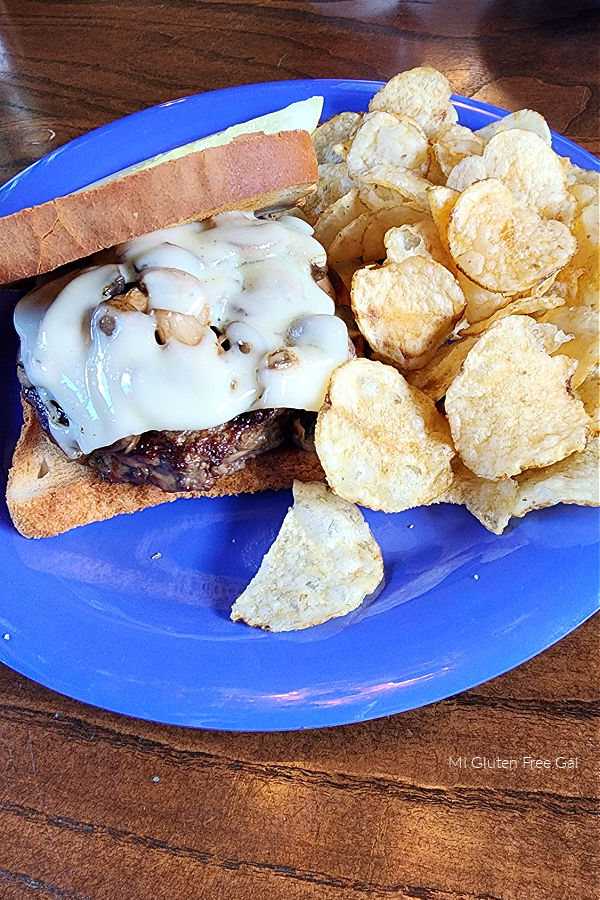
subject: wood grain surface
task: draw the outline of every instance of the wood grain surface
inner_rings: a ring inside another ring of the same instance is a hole
[[[0,667],[0,900],[205,900],[363,900],[367,897],[427,900],[596,900],[599,880],[600,692],[600,619],[598,615],[560,643],[520,668],[472,691],[428,707],[381,720],[325,730],[268,734],[235,734],[158,725],[110,714],[67,699]],[[514,109],[529,105],[540,110],[555,129],[598,154],[598,8],[595,2],[390,2],[327,2],[191,0],[99,2],[4,1],[0,3],[0,180],[81,133],[129,112],[187,94],[240,83],[303,77],[385,78],[424,61],[445,71],[457,92]],[[522,763],[525,756],[551,763],[538,768]]]

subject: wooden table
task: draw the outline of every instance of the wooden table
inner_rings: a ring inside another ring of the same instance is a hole
[[[248,735],[189,730],[145,723],[90,708],[40,687],[5,668],[0,671],[0,895],[5,900],[40,897],[58,900],[194,900],[198,898],[360,900],[365,897],[431,900],[589,900],[598,896],[598,843],[600,620],[597,616],[553,648],[502,678],[433,706],[375,722],[311,732]],[[382,78],[426,61],[446,72],[456,91],[514,109],[529,105],[541,111],[554,128],[598,154],[598,36],[595,3],[414,2],[254,2],[123,0],[119,2],[7,0],[0,4],[0,176],[6,177],[64,142],[115,117],[182,95],[238,83],[312,76]],[[470,764],[474,756],[552,759],[552,768],[479,769]],[[555,758],[577,759],[577,768],[556,769]],[[467,758],[467,768],[449,764]]]

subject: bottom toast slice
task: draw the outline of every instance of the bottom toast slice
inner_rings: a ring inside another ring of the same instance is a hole
[[[6,490],[7,507],[15,526],[23,536],[36,538],[53,536],[79,526],[107,519],[122,513],[130,513],[176,499],[205,496],[215,497],[291,487],[294,478],[303,481],[324,480],[324,473],[315,452],[296,448],[277,449],[248,460],[244,468],[221,478],[207,491],[168,493],[153,485],[137,485],[107,482],[83,463],[68,459],[43,431],[31,407],[24,403],[24,423],[14,453]]]

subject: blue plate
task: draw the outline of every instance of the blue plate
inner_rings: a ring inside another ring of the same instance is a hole
[[[529,514],[500,536],[491,535],[461,507],[439,506],[393,515],[365,512],[385,557],[384,589],[354,613],[310,630],[274,636],[229,621],[230,604],[249,581],[276,534],[290,502],[289,491],[214,500],[181,501],[90,526],[50,539],[28,541],[15,532],[4,505],[0,511],[0,570],[3,584],[0,605],[0,659],[18,672],[68,696],[121,713],[166,723],[234,730],[279,730],[334,725],[387,715],[430,703],[481,683],[527,660],[570,632],[599,608],[598,511],[586,508],[558,507]],[[0,189],[0,215],[64,194],[138,160],[313,94],[325,95],[324,118],[345,109],[364,110],[379,82],[317,80],[251,85],[186,98],[143,111],[87,134],[40,160]],[[14,363],[17,342],[10,325],[10,303],[1,302],[0,402],[6,429],[2,446],[4,479],[20,424]],[[502,115],[502,110],[456,96],[461,123],[478,128]],[[600,169],[597,159],[556,134],[554,148],[583,167]]]

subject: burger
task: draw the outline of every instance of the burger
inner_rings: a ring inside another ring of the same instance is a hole
[[[223,146],[196,152],[0,219],[0,279],[43,275],[17,304],[14,319],[21,344],[17,366],[25,419],[7,484],[7,503],[15,525],[25,536],[40,537],[182,496],[219,495],[289,486],[295,478],[310,480],[323,475],[310,441],[310,431],[333,369],[353,353],[346,326],[337,315],[326,273],[326,256],[307,223],[290,207],[314,188],[318,168],[308,133],[291,130],[274,135],[248,134]]]

